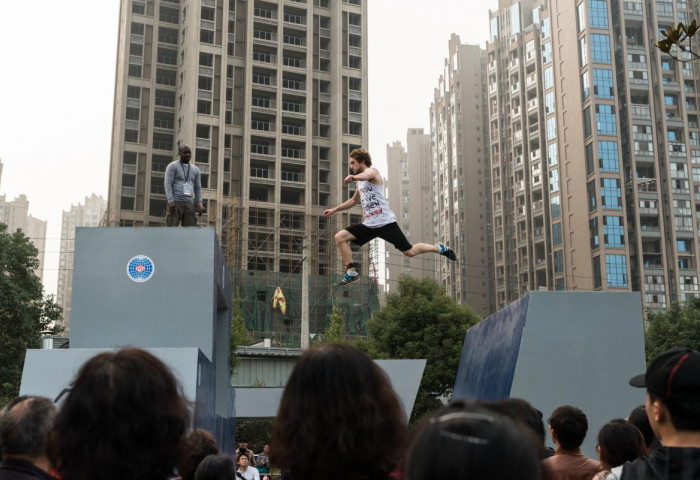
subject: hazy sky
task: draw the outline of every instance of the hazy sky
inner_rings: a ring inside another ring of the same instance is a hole
[[[4,19],[0,34],[0,64],[4,68],[0,78],[0,159],[4,166],[0,191],[10,200],[23,193],[28,196],[32,216],[48,221],[44,282],[46,293],[56,293],[61,213],[93,193],[107,197],[119,1],[36,0],[31,2],[0,1],[0,18]],[[428,110],[446,57],[450,33],[459,34],[462,42],[484,46],[488,33],[488,10],[497,8],[498,0],[473,1],[457,0],[367,0],[369,29],[369,148],[380,170],[385,175],[386,145],[398,140],[405,144],[407,128],[429,128]]]

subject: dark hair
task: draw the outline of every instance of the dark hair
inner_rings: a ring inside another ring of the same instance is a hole
[[[580,447],[586,435],[588,427],[587,418],[585,414],[578,408],[570,405],[563,405],[555,409],[548,421],[556,436],[557,441],[562,448],[566,450],[572,450]]]
[[[184,444],[184,454],[179,460],[177,466],[178,472],[182,480],[194,480],[195,472],[198,465],[206,456],[219,454],[216,442],[211,433],[203,429],[198,428],[190,432],[186,438]]]
[[[402,408],[386,374],[365,354],[356,348],[346,344],[327,344],[306,351],[300,356],[284,390],[272,434],[272,443],[277,447],[271,451],[270,462],[288,473],[289,479],[332,478],[338,480],[384,478],[400,463],[403,444],[406,433],[405,417]],[[299,455],[299,445],[309,452],[315,452],[315,455]]]
[[[127,348],[119,351],[98,354],[83,365],[59,413],[51,438],[51,457],[62,480],[123,479],[165,479],[172,475],[180,454],[189,420],[188,404],[175,377],[162,361],[146,351],[133,348]]]
[[[194,480],[232,480],[236,478],[236,469],[231,458],[225,455],[208,455],[199,464],[194,475]]]
[[[483,406],[464,401],[459,401],[441,409],[422,423],[408,451],[403,478],[407,480],[422,480],[428,478],[493,478],[503,480],[535,480],[540,478],[540,456],[538,452],[538,441],[533,433],[524,425]]]
[[[360,163],[364,163],[368,168],[372,165],[371,157],[369,153],[366,149],[362,148],[357,148],[352,150],[349,156],[354,159]]]
[[[43,397],[29,396],[21,396],[8,404],[0,417],[0,449],[3,456],[17,454],[35,456],[46,454],[46,443],[48,435],[54,423],[57,413],[57,408],[51,400]]]
[[[544,446],[545,440],[545,432],[542,413],[525,400],[518,398],[505,398],[496,401],[490,404],[483,403],[486,407],[496,411],[512,419],[520,422],[531,429]]]
[[[651,402],[658,401],[665,406],[669,413],[671,423],[675,430],[680,431],[700,431],[700,401],[696,400],[679,401],[677,400],[670,400],[655,394],[647,390],[647,393]]]
[[[656,438],[656,436],[651,427],[646,409],[644,405],[642,405],[637,407],[629,414],[628,421],[639,429],[643,436],[646,448],[649,449]]]
[[[598,445],[600,449],[600,461],[605,469],[610,469],[621,465],[626,462],[631,461],[645,454],[646,450],[642,434],[636,426],[627,421],[620,419],[615,419],[602,426],[598,434]]]

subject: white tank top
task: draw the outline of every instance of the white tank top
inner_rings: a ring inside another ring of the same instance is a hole
[[[358,187],[364,214],[364,219],[363,224],[368,227],[380,227],[391,223],[396,222],[396,217],[389,207],[388,203],[383,192],[383,183],[378,185],[372,183],[368,181],[358,181]]]

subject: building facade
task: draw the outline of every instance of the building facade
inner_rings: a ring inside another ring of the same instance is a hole
[[[653,46],[659,39],[659,30],[699,16],[694,3],[682,1],[640,1],[586,0],[574,2],[534,1],[499,1],[499,10],[490,14],[490,39],[487,47],[488,94],[493,212],[496,302],[499,309],[532,289],[581,290],[641,290],[647,308],[665,308],[669,302],[698,294],[696,253],[698,236],[695,180],[700,181],[700,149],[697,106],[697,67],[691,63],[676,62]]]
[[[11,233],[21,229],[38,251],[37,257],[39,261],[39,265],[35,272],[38,277],[43,280],[47,225],[47,221],[38,219],[29,214],[29,201],[25,195],[21,194],[13,200],[7,200],[5,195],[0,195],[0,223],[6,224],[8,228],[7,231]],[[2,162],[0,162],[0,186],[2,178]]]
[[[433,226],[433,216],[434,212],[432,186],[432,162],[430,154],[430,136],[421,128],[407,129],[406,148],[398,140],[387,146],[387,167],[390,173],[387,180],[387,198],[397,218],[398,223],[411,244],[423,242],[432,244],[436,241]],[[438,258],[433,255],[421,255],[411,258],[405,256],[390,244],[386,244],[385,259],[385,271],[386,289],[391,292],[396,290],[400,276],[405,274],[417,278],[435,278]]]
[[[367,6],[364,0],[122,0],[121,5],[108,208],[105,224],[116,226],[163,226],[167,202],[163,184],[165,167],[176,158],[178,145],[190,144],[194,162],[201,170],[205,214],[198,218],[198,224],[214,227],[219,234],[230,266],[260,278],[261,283],[295,274],[329,276],[338,273],[343,269],[333,241],[334,233],[361,216],[359,209],[325,218],[322,210],[341,203],[353,194],[354,185],[344,185],[350,151],[367,143]],[[355,261],[368,265],[367,248],[357,250]]]
[[[85,197],[84,204],[72,205],[70,210],[62,212],[61,238],[56,302],[63,310],[63,318],[60,326],[64,328],[62,335],[68,337],[70,333],[70,324],[74,254],[75,248],[75,233],[77,227],[96,227],[100,225],[106,210],[106,199],[93,193],[90,197]]]
[[[434,189],[434,229],[438,240],[454,248],[458,258],[456,262],[440,262],[437,266],[437,279],[454,299],[470,306],[479,314],[486,315],[493,312],[490,255],[490,208],[488,129],[485,110],[486,82],[486,64],[484,51],[479,47],[460,43],[459,37],[453,34],[449,42],[449,56],[445,61],[443,74],[439,80],[430,109],[430,140]]]

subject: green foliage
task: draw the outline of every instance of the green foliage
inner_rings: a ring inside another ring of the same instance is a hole
[[[335,304],[329,317],[329,323],[322,336],[322,343],[345,343],[346,329],[345,322],[337,307]]]
[[[662,52],[666,53],[676,60],[684,62],[695,60],[700,57],[692,48],[692,39],[698,30],[697,20],[693,20],[688,26],[681,22],[675,28],[671,26],[661,32],[664,38],[657,42],[657,46]],[[677,51],[688,53],[691,57],[683,59],[674,54],[674,46]]]
[[[232,314],[231,325],[230,348],[230,368],[231,374],[238,365],[239,359],[235,349],[239,346],[246,345],[249,340],[249,334],[244,322],[243,315],[243,307],[242,307],[244,299],[238,296],[238,292],[235,292],[232,301]]]
[[[468,306],[458,304],[446,294],[443,288],[431,279],[416,279],[403,275],[399,281],[397,293],[388,293],[386,306],[377,313],[368,323],[369,336],[357,342],[357,346],[376,359],[428,359],[411,417],[412,425],[424,415],[441,406],[444,399],[449,397],[452,393],[466,330],[481,320]]]
[[[237,420],[236,425],[236,442],[239,442],[243,439],[247,440],[249,449],[256,453],[261,453],[265,444],[271,445],[271,436],[273,424],[273,419],[250,419],[248,420]]]
[[[687,347],[700,350],[700,299],[693,297],[683,304],[674,301],[667,310],[648,314],[648,325],[645,337],[647,363],[650,362],[661,353],[673,347]]]
[[[7,225],[0,223],[0,407],[18,395],[26,349],[41,347],[41,332],[52,331],[53,324],[62,318],[62,310],[51,296],[45,298],[41,281],[33,271],[39,266],[38,251],[21,230],[9,235],[7,231]]]

